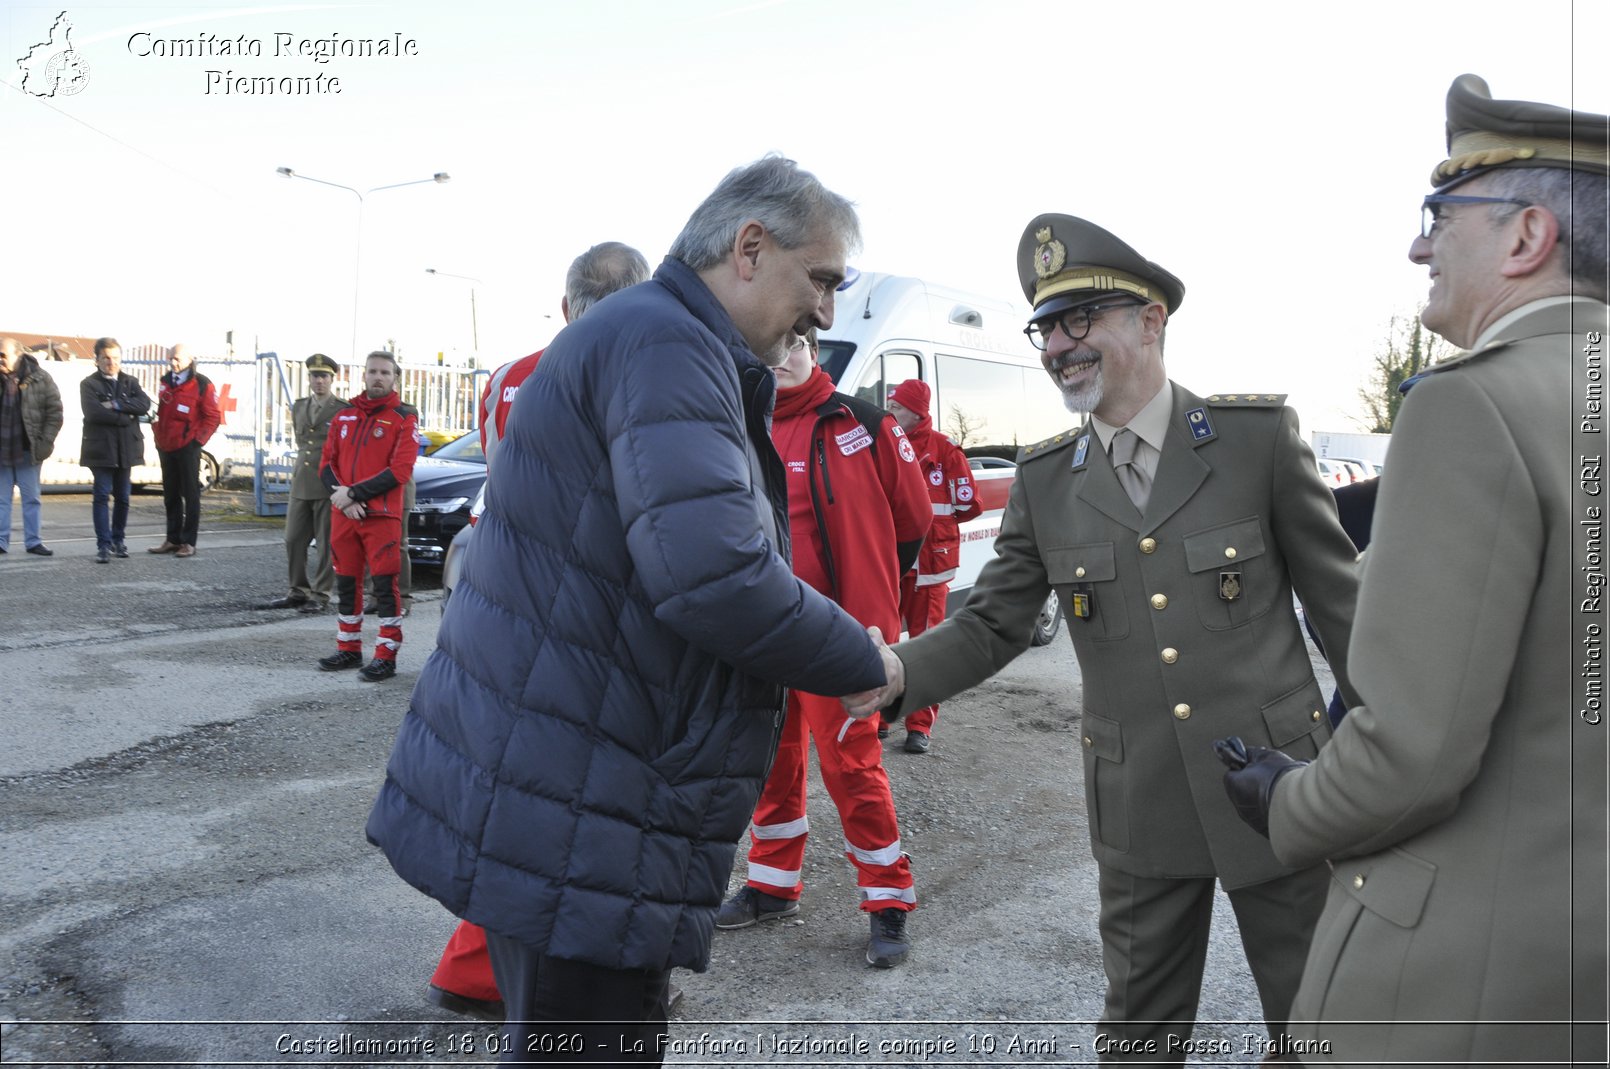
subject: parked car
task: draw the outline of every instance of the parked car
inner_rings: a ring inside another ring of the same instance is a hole
[[[1342,457],[1331,458],[1358,469],[1361,474],[1358,481],[1379,476],[1382,470],[1382,465],[1376,462],[1356,458]]]
[[[1332,488],[1349,485],[1354,481],[1354,475],[1351,469],[1341,461],[1330,458],[1316,458],[1317,467],[1322,479],[1326,485]]]
[[[483,484],[470,507],[468,523],[457,531],[447,549],[442,565],[443,609],[449,600],[462,572],[464,556],[485,506],[485,484]]]
[[[406,546],[410,559],[416,566],[443,567],[449,545],[457,534],[470,524],[470,509],[486,481],[487,467],[478,432],[471,431],[442,446],[432,454],[418,459],[414,469],[415,503],[408,518]]]

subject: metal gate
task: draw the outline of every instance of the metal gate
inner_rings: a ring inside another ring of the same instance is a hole
[[[258,516],[277,516],[286,514],[297,449],[291,418],[293,400],[308,394],[306,364],[301,360],[282,360],[276,352],[257,353],[254,454],[254,496]],[[421,431],[440,431],[452,436],[479,429],[479,394],[488,371],[463,368],[402,366],[398,387],[404,401],[418,409]],[[343,364],[331,388],[340,397],[353,397],[364,391],[362,365]]]

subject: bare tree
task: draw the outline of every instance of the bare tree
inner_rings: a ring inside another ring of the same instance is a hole
[[[1424,330],[1418,312],[1406,321],[1397,316],[1391,318],[1382,350],[1373,356],[1369,376],[1358,395],[1366,415],[1355,420],[1370,433],[1390,433],[1404,396],[1401,389],[1405,381],[1453,353],[1455,349],[1436,335]]]
[[[959,405],[953,404],[949,410],[946,429],[948,434],[959,448],[965,449],[970,441],[978,437],[985,427],[985,421],[974,419],[966,415]]]

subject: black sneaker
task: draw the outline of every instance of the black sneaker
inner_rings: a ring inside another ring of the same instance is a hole
[[[915,754],[926,754],[930,747],[930,735],[919,731],[909,731],[906,736],[903,748],[906,753]]]
[[[725,930],[743,929],[764,922],[795,916],[799,913],[799,902],[772,896],[750,886],[746,886],[721,906],[716,918],[715,928]]]
[[[432,984],[428,986],[427,996],[430,1002],[451,1012],[491,1022],[502,1022],[505,1018],[505,1005],[503,1001],[482,999],[465,996]]]
[[[108,548],[103,546],[97,549],[96,558],[97,563],[105,564],[109,563],[110,557],[110,552]]]
[[[361,681],[370,682],[379,682],[392,678],[396,673],[395,661],[382,659],[374,658],[358,672]]]
[[[129,555],[125,542],[115,542],[112,547],[112,553],[115,557],[126,559]]]
[[[884,908],[870,913],[870,926],[871,932],[865,958],[870,965],[880,968],[892,968],[902,963],[909,953],[910,945],[906,933],[906,921],[907,911],[895,908]]]
[[[355,668],[362,664],[363,660],[361,652],[355,651],[338,651],[333,655],[323,658],[318,661],[319,668],[324,671],[340,671]]]

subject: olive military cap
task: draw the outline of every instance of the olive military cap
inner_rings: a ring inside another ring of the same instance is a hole
[[[1144,257],[1112,233],[1086,220],[1062,214],[1041,214],[1028,224],[1018,246],[1017,266],[1024,293],[1033,308],[1033,318],[1049,315],[1110,293],[1126,293],[1162,303],[1171,315],[1183,301],[1184,285],[1177,277]]]
[[[329,357],[321,353],[315,353],[306,359],[305,364],[309,372],[324,372],[333,376],[339,374],[339,366]]]
[[[1499,167],[1553,167],[1610,175],[1607,159],[1607,134],[1610,130],[1610,120],[1605,116],[1542,103],[1493,99],[1486,81],[1472,73],[1457,77],[1448,91],[1446,109],[1449,158],[1437,166],[1431,177],[1432,185],[1445,190]]]

